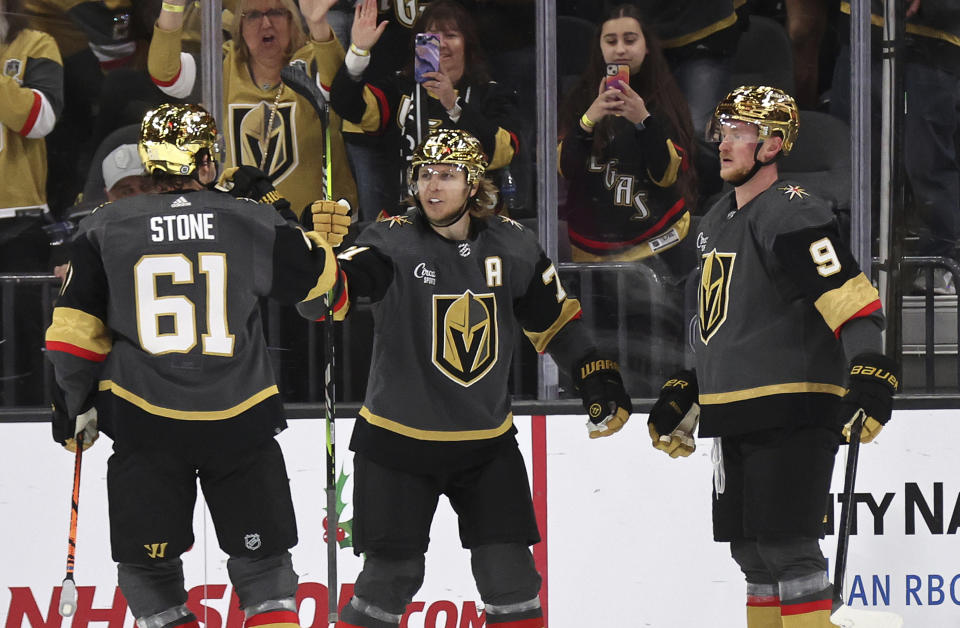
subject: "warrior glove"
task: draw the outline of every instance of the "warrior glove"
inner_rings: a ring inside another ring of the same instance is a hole
[[[587,423],[588,435],[591,439],[609,436],[620,430],[627,421],[632,410],[632,403],[624,388],[618,366],[616,362],[591,356],[583,360],[575,370],[575,390],[581,394],[583,405],[587,412],[589,419]]]
[[[849,374],[848,391],[841,401],[841,418],[844,422],[843,433],[845,438],[849,443],[851,428],[861,409],[866,415],[859,442],[870,443],[890,419],[892,411],[892,398],[899,386],[900,376],[899,365],[893,360],[881,354],[871,353],[863,353],[851,359]]]
[[[696,375],[693,370],[684,370],[676,373],[663,384],[659,396],[648,417],[648,427],[653,447],[668,454],[673,458],[688,456],[696,450],[694,431],[699,420],[700,408],[697,402],[699,393]]]
[[[325,200],[315,201],[310,208],[313,230],[321,234],[331,246],[336,247],[340,245],[348,232],[351,221],[349,214],[351,209],[349,204],[344,198],[337,202]]]
[[[97,440],[99,433],[97,426],[97,410],[93,406],[78,415],[75,419],[71,419],[67,413],[56,404],[51,407],[53,411],[52,420],[52,430],[54,440],[64,446],[68,451],[76,452],[76,438],[78,434],[83,434],[83,450],[88,449]]]

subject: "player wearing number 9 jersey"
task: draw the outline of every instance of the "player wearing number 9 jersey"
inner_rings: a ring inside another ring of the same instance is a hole
[[[206,187],[216,178],[216,129],[212,117],[197,105],[165,105],[147,114],[141,130],[140,154],[162,193],[133,197],[106,204],[82,221],[73,243],[70,266],[46,336],[47,353],[56,373],[54,437],[65,444],[82,431],[90,442],[98,426],[115,441],[107,475],[112,549],[122,590],[140,627],[197,626],[187,606],[180,555],[193,544],[192,519],[198,478],[210,509],[221,547],[229,556],[228,571],[248,620],[258,614],[257,625],[296,624],[296,579],[288,550],[298,539],[283,457],[273,436],[286,426],[261,327],[258,298],[268,296],[290,304],[322,294],[333,284],[333,250],[315,233],[308,234],[269,206]]]

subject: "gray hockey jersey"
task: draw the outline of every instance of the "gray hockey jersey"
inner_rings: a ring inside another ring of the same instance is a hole
[[[71,264],[46,335],[46,346],[71,417],[84,409],[96,388],[98,410],[112,399],[122,399],[131,413],[165,420],[142,425],[144,430],[179,422],[214,422],[230,419],[266,403],[277,420],[281,409],[261,327],[258,298],[269,295],[287,304],[322,294],[333,283],[332,249],[314,245],[296,225],[283,219],[272,207],[207,190],[138,196],[108,203],[83,220],[71,246]],[[109,421],[103,429],[118,441],[127,430],[136,430],[134,418]]]
[[[723,197],[701,221],[695,241],[700,254],[699,331],[696,340],[696,367],[700,393],[702,437],[739,433],[780,425],[801,403],[824,408],[844,394],[846,358],[838,338],[844,323],[860,316],[882,317],[878,292],[862,272],[838,232],[835,217],[827,204],[793,182],[780,180],[738,210],[733,191]]]

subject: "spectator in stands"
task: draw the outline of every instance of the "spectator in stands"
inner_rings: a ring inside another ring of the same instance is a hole
[[[796,101],[801,109],[817,109],[819,104],[820,48],[826,28],[830,9],[829,0],[787,0],[786,5],[787,14],[786,25],[793,51]]]
[[[960,104],[960,5],[946,0],[912,0],[906,4],[906,35],[903,72],[907,103],[905,121],[903,162],[913,198],[912,206],[920,223],[920,237],[915,254],[959,259],[956,247],[960,241]],[[831,112],[849,121],[850,112],[850,50],[848,44],[841,49],[834,76]],[[874,54],[872,110],[875,130],[880,128],[880,55]],[[956,294],[956,278],[947,270],[939,268],[935,270],[934,292],[938,294]],[[882,0],[874,0],[871,7],[875,45],[884,21]],[[925,279],[919,271],[914,285],[917,290],[925,290]],[[876,164],[881,146],[876,138],[874,160]],[[849,16],[850,4],[843,4],[840,9]]]
[[[394,176],[401,186],[392,205],[385,207],[361,207],[361,219],[368,220],[383,210],[395,214],[401,197],[400,192],[406,190],[405,174],[415,147],[435,128],[441,127],[465,130],[479,139],[490,162],[490,170],[501,168],[511,162],[517,150],[515,93],[490,79],[471,15],[455,0],[433,0],[414,25],[413,33],[434,32],[440,34],[439,71],[426,73],[423,83],[415,81],[412,54],[407,54],[408,65],[400,74],[390,77],[368,78],[365,71],[373,56],[370,52],[386,28],[386,22],[377,22],[376,0],[365,0],[356,7],[351,34],[352,44],[332,86],[331,100],[334,110],[344,118],[344,131],[376,136],[403,159],[393,163],[393,173],[363,172],[364,177]]]
[[[63,105],[63,69],[61,57],[53,38],[45,33],[28,28],[20,0],[0,0],[0,273],[23,272],[43,272],[49,270],[49,241],[42,228],[49,213],[46,194],[47,156],[45,138],[53,128]],[[17,286],[14,305],[14,336],[0,338],[0,358],[5,363],[11,351],[15,370],[3,373],[4,378],[16,379],[17,398],[4,398],[6,404],[39,402],[39,399],[27,399],[24,393],[28,390],[38,393],[39,387],[31,384],[31,375],[36,376],[41,368],[42,321],[39,315],[39,293],[37,286]]]
[[[114,201],[122,198],[155,192],[155,187],[151,177],[146,174],[135,144],[122,144],[110,152],[102,162],[102,171],[105,184],[105,191],[108,201]]]
[[[641,10],[641,14],[660,39],[664,53],[674,76],[689,105],[692,122],[698,137],[702,135],[717,103],[727,92],[735,53],[742,30],[743,23],[737,13],[747,0],[687,0],[681,3],[674,0],[632,0]]]
[[[657,38],[634,5],[622,4],[610,10],[598,29],[591,59],[573,91],[565,99],[560,112],[560,174],[569,184],[566,204],[560,210],[567,223],[574,261],[627,261],[645,259],[668,252],[686,237],[690,222],[690,211],[696,200],[696,176],[690,164],[693,130],[685,99],[671,75]],[[605,79],[607,64],[629,65],[629,83],[609,86]],[[692,265],[678,253],[668,262],[680,276]]]
[[[226,145],[225,167],[252,165],[266,172],[279,193],[288,198],[296,215],[321,195],[322,155],[324,149],[323,128],[308,101],[281,83],[280,70],[292,60],[303,60],[320,86],[326,90],[343,59],[343,48],[334,36],[326,18],[327,10],[336,0],[301,0],[299,11],[294,0],[238,0],[232,28],[232,41],[225,43],[223,69],[224,93],[224,117],[222,123]],[[150,47],[148,65],[153,80],[168,95],[180,99],[190,93],[196,78],[196,62],[189,54],[182,52],[183,0],[167,0],[163,5]],[[338,117],[333,115],[330,122],[333,195],[356,205],[356,186],[346,161]],[[305,32],[301,24],[301,11],[310,32]]]

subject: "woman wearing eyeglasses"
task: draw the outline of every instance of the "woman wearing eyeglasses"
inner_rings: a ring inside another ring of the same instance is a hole
[[[326,92],[344,58],[344,51],[327,22],[327,11],[337,0],[300,0],[300,9],[294,0],[238,0],[231,30],[232,39],[224,45],[223,75],[224,87],[224,111],[221,123],[226,144],[225,168],[249,164],[265,171],[278,192],[289,200],[295,213],[301,214],[305,206],[321,196],[323,129],[312,106],[281,82],[280,70],[292,60],[304,60],[311,74]],[[182,50],[183,20],[186,0],[164,0],[149,51],[148,67],[154,82],[168,95],[180,99],[189,94],[197,75],[196,61]],[[356,207],[356,185],[347,163],[341,135],[339,117],[331,113],[331,161],[333,173],[333,199],[345,198]]]

